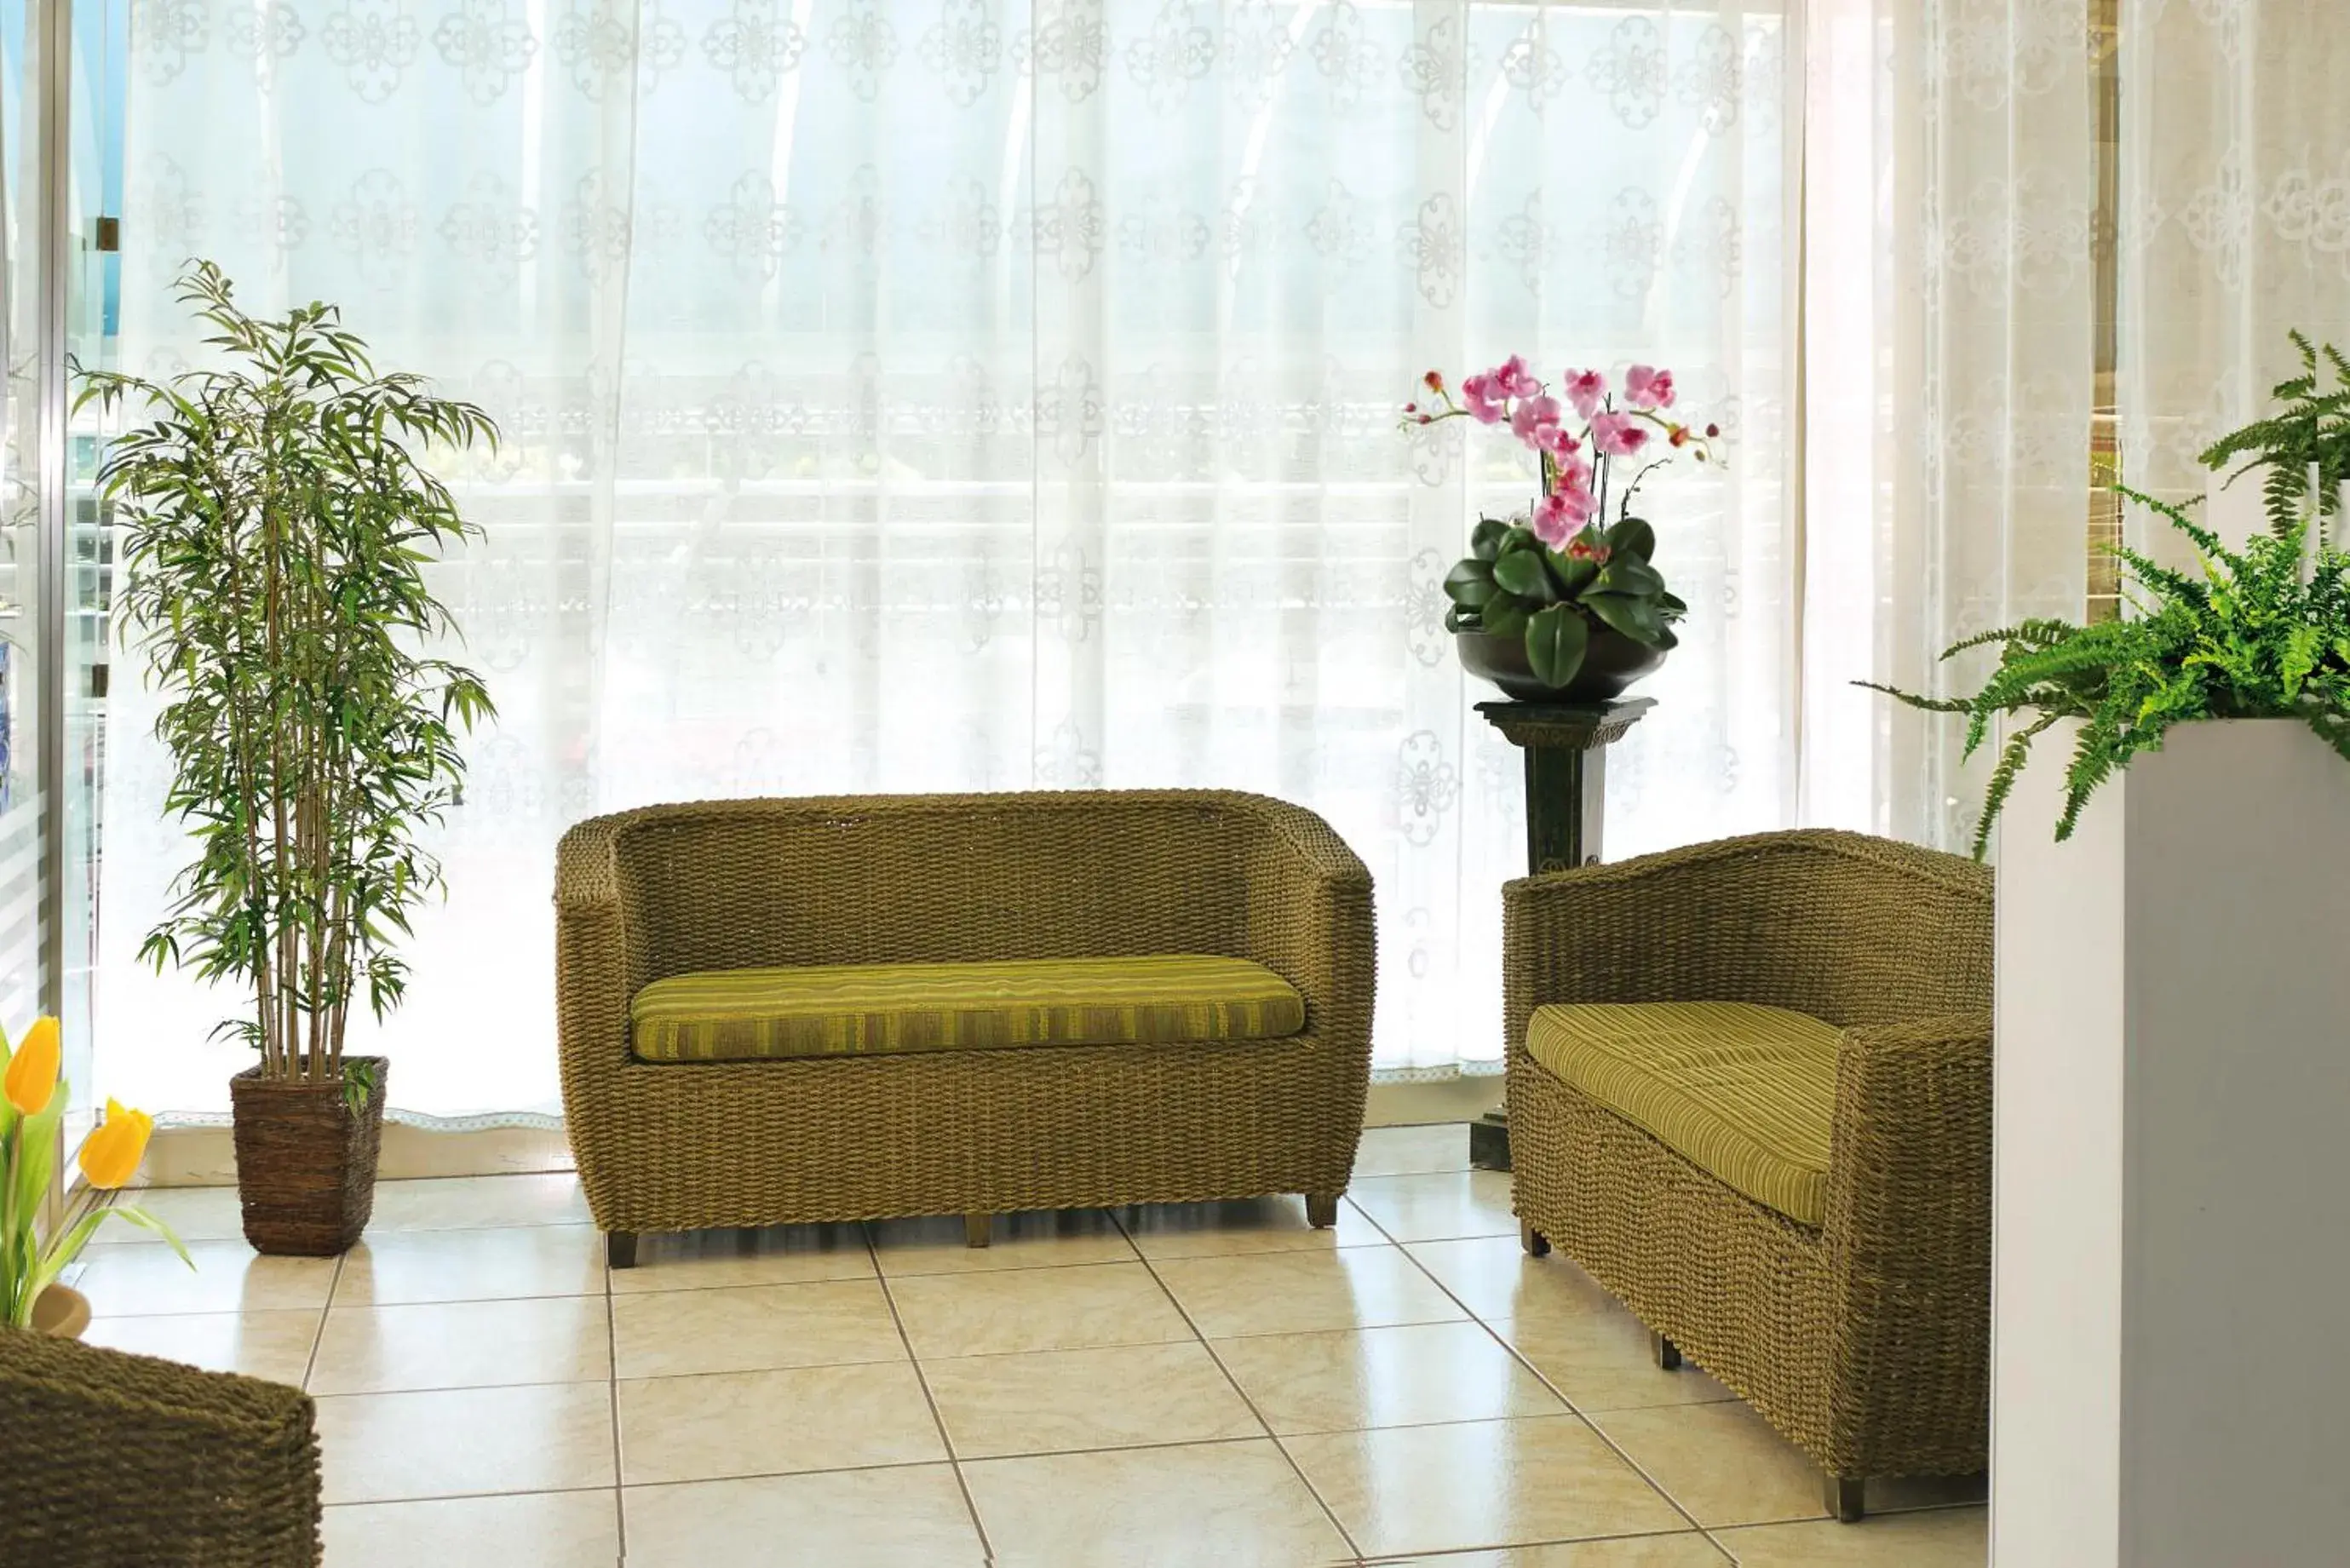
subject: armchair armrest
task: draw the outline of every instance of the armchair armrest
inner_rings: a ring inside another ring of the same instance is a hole
[[[0,1328],[0,1562],[97,1568],[126,1563],[270,1567],[319,1563],[320,1475],[311,1400],[296,1388]]]
[[[1362,860],[1321,817],[1301,807],[1271,797],[1234,795],[1224,797],[1254,817],[1260,827],[1244,854],[1246,955],[1287,979],[1307,1001],[1307,1031],[1367,1056],[1374,1001],[1376,950],[1373,881]]]
[[[1849,1366],[1898,1365],[1918,1370],[1901,1378],[1852,1378],[1839,1397],[1884,1405],[1882,1410],[1853,1412],[1863,1430],[1898,1421],[1898,1401],[1927,1405],[1987,1389],[1991,1252],[1992,1054],[1991,1013],[1972,1011],[1846,1031],[1840,1048],[1824,1230],[1838,1345],[1834,1364]],[[1934,1390],[1915,1386],[1920,1377],[1932,1379]]]
[[[1755,836],[1513,881],[1503,887],[1505,1030],[1512,1050],[1521,1049],[1531,1012],[1546,1003],[1731,1000],[1788,1008],[1843,1027],[1991,1006],[1991,879],[1986,868],[1952,856],[1856,834],[1808,830]]]

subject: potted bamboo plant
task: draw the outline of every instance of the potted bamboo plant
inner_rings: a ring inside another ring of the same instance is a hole
[[[408,973],[394,947],[420,900],[442,888],[442,867],[417,840],[454,799],[465,768],[457,736],[494,711],[481,680],[428,650],[454,626],[426,584],[421,566],[470,532],[449,489],[425,466],[425,453],[496,442],[494,423],[476,406],[435,397],[421,377],[379,372],[334,306],[312,303],[267,320],[245,314],[220,269],[201,262],[180,280],[180,296],[208,328],[224,363],[161,383],[110,372],[84,375],[78,405],[131,406],[148,420],[110,444],[97,482],[124,531],[122,626],[166,701],[156,726],[174,765],[165,810],[189,827],[195,848],[140,956],[244,989],[245,1011],[221,1024],[259,1057],[230,1085],[244,1232],[258,1251],[328,1256],[350,1246],[369,1219],[387,1083],[384,1060],[344,1054],[354,1003],[382,1017],[402,999]]]

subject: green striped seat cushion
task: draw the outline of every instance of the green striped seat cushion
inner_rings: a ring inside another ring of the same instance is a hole
[[[1741,1193],[1804,1225],[1819,1226],[1825,1210],[1839,1031],[1803,1013],[1742,1002],[1544,1005],[1530,1020],[1526,1048],[1537,1063],[1590,1098],[1633,1123]]]
[[[714,1061],[1038,1046],[1221,1041],[1296,1034],[1305,1026],[1305,1004],[1298,992],[1269,970],[1249,961],[1200,954],[995,962],[764,968],[689,973],[657,981],[638,993],[631,1004],[633,1048],[638,1058],[656,1062]]]

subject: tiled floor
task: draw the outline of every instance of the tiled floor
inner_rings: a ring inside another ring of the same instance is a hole
[[[1064,1568],[1412,1562],[1454,1568],[1970,1567],[1985,1560],[1983,1512],[1962,1486],[1871,1499],[1886,1511],[1854,1527],[1821,1521],[1816,1482],[1803,1459],[1700,1371],[1658,1372],[1639,1325],[1568,1262],[1521,1255],[1503,1177],[1466,1169],[1463,1128],[1375,1130],[1335,1230],[1307,1230],[1297,1199],[998,1219],[992,1248],[966,1250],[960,1219],[646,1239],[638,1269],[608,1274],[576,1182],[566,1175],[383,1183],[366,1243],[339,1261],[256,1259],[239,1239],[233,1192],[186,1189],[141,1195],[191,1239],[196,1273],[127,1229],[87,1255],[93,1341],[302,1384],[319,1397],[331,1568],[578,1568],[681,1564],[1035,1564]]]

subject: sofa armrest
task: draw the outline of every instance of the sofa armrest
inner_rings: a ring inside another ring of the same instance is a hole
[[[1230,796],[1260,825],[1243,859],[1246,956],[1275,971],[1297,989],[1307,1003],[1307,1031],[1367,1060],[1374,1001],[1377,943],[1372,877],[1358,857],[1321,817],[1301,807],[1264,796]]]
[[[1957,857],[1849,833],[1809,830],[1753,836],[1513,881],[1503,888],[1505,1039],[1519,1050],[1533,1010],[1548,1003],[1728,1001],[1789,1008],[1842,1027],[1990,1005],[1991,890],[1988,871]]]
[[[567,1106],[601,1073],[626,1064],[629,1044],[629,1001],[636,987],[618,863],[618,840],[621,819],[608,816],[587,820],[568,829],[557,845],[555,898],[556,911],[556,995],[559,1062]]]
[[[0,1562],[50,1564],[54,1568],[120,1564],[296,1565],[320,1562],[320,1471],[311,1399],[293,1387],[0,1328]]]
[[[1931,1376],[1954,1392],[1986,1386],[1990,1328],[1992,1075],[1991,1018],[1988,1012],[1970,1012],[1846,1031],[1840,1047],[1826,1205],[1823,1225],[1841,1344],[1835,1365],[1931,1366]],[[1843,1398],[1932,1402],[1937,1395],[1864,1376],[1853,1379]],[[1929,1340],[1938,1346],[1930,1356],[1918,1354]]]

